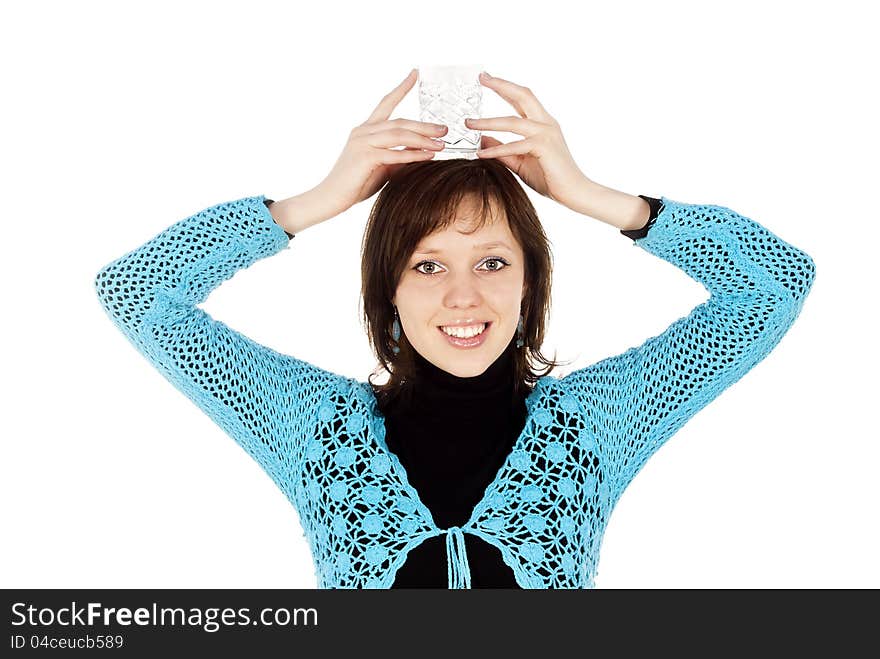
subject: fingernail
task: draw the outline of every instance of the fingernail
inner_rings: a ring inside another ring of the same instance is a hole
[[[480,75],[483,79],[491,79],[491,77],[487,72],[483,71],[482,71]]]

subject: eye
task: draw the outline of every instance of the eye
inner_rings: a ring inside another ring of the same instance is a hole
[[[437,274],[433,269],[435,267],[440,265],[435,262],[425,259],[412,268],[423,275],[430,276]],[[481,265],[492,262],[496,262],[502,264],[486,269],[490,272],[498,272],[509,266],[510,264],[506,259],[499,257],[488,257],[481,262]],[[432,266],[432,271],[426,272],[420,269],[423,266]]]
[[[510,265],[507,261],[501,258],[497,257],[491,257],[482,262],[485,263],[492,262],[496,262],[502,264],[501,266],[496,266],[488,270],[493,271],[499,271]]]

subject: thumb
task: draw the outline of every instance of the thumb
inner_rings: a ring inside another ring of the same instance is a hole
[[[483,134],[481,137],[481,147],[483,149],[504,144],[493,137]]]
[[[517,156],[507,156],[499,157],[490,155],[490,157],[499,161],[509,169],[515,172],[516,168],[515,167]],[[496,146],[503,145],[504,143],[490,136],[483,134],[481,137],[481,149],[484,149]]]

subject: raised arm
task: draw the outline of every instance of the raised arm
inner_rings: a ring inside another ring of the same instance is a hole
[[[307,423],[325,388],[343,377],[263,346],[216,320],[196,306],[207,298],[211,291],[238,271],[289,246],[291,236],[272,218],[263,195],[215,205],[173,224],[140,247],[111,262],[97,273],[94,283],[102,308],[137,350],[174,385],[252,456],[283,490],[289,484],[304,444]]]
[[[815,263],[807,254],[782,240],[756,222],[723,206],[688,204],[661,197],[660,211],[633,243],[680,268],[707,288],[710,298],[670,325],[664,332],[627,351],[571,373],[560,381],[581,403],[588,425],[595,431],[604,459],[614,502],[654,452],[699,411],[770,353],[797,318],[815,278]]]

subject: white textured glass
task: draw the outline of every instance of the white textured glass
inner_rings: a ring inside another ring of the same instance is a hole
[[[443,151],[437,153],[434,159],[466,158],[477,159],[476,150],[480,147],[481,131],[468,128],[464,123],[466,118],[477,118],[481,117],[482,87],[478,79],[483,67],[475,65],[446,65],[442,66],[419,66],[419,89],[420,121],[442,124],[448,126],[448,132],[440,138],[446,143]]]

